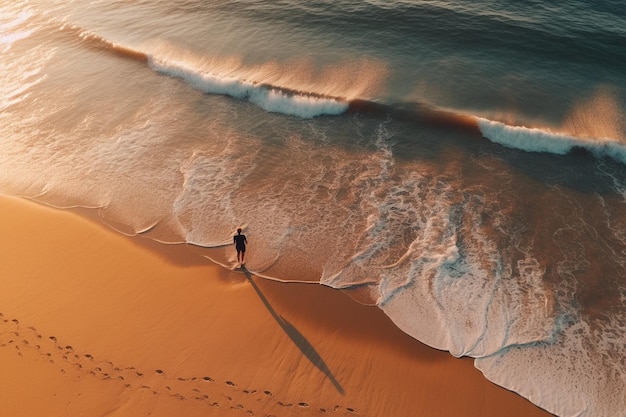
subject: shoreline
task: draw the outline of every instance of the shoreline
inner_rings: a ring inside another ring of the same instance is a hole
[[[0,403],[9,415],[49,416],[54,415],[169,416],[306,416],[321,415],[417,417],[422,416],[551,416],[521,397],[488,381],[473,366],[472,358],[457,358],[422,344],[399,330],[377,307],[361,305],[342,292],[317,284],[275,282],[241,272],[229,271],[202,258],[184,245],[164,245],[146,238],[124,236],[106,227],[83,210],[60,210],[23,199],[0,195],[0,254],[0,370]]]

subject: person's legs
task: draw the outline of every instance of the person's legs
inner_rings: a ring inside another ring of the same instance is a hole
[[[242,252],[241,250],[241,261],[242,265],[244,263],[245,251],[244,249]]]

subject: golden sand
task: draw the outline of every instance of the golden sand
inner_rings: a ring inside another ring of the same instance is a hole
[[[191,417],[196,416],[340,416],[433,417],[550,416],[521,397],[486,381],[469,358],[459,359],[423,345],[398,330],[379,309],[357,304],[341,292],[315,284],[287,284],[268,281],[245,273],[225,270],[191,253],[184,245],[167,246],[139,237],[127,238],[75,212],[57,210],[17,198],[0,196],[0,416],[52,417],[57,416]]]

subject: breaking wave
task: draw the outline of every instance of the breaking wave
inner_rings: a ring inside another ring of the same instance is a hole
[[[607,138],[596,138],[592,139],[577,137],[559,133],[554,133],[541,129],[507,125],[503,123],[477,117],[476,119],[483,136],[495,143],[508,147],[530,152],[540,152],[564,155],[579,149],[585,150],[598,158],[609,157],[621,163],[626,164],[626,144]]]
[[[267,111],[306,118],[310,118],[323,115],[338,115],[344,113],[348,108],[348,102],[340,98],[328,97],[318,94],[302,92],[247,80],[200,71],[182,62],[168,61],[151,56],[149,60],[150,67],[161,73],[182,79],[193,87],[206,93],[225,95],[243,100],[247,100]]]
[[[612,138],[588,138],[536,128],[510,125],[480,117],[441,109],[421,103],[385,104],[370,100],[358,98],[350,100],[343,97],[338,97],[276,85],[236,76],[196,65],[192,62],[174,58],[167,54],[161,55],[157,52],[147,52],[119,44],[75,26],[62,26],[62,31],[69,32],[78,37],[90,47],[108,51],[119,56],[143,62],[156,72],[182,80],[194,88],[208,94],[217,94],[248,101],[269,112],[277,113],[304,118],[312,118],[320,116],[335,116],[350,112],[361,112],[376,116],[389,117],[405,121],[417,122],[421,125],[447,129],[462,130],[468,134],[481,136],[503,146],[529,152],[538,152],[564,155],[573,151],[582,150],[598,158],[608,157],[626,165],[626,144]]]

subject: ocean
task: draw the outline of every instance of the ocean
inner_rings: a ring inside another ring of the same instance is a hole
[[[626,407],[626,19],[626,3],[615,0],[512,1],[406,0],[267,1],[137,0],[14,0],[0,4],[0,193],[30,198],[59,208],[82,207],[97,209],[104,222],[123,234],[140,234],[166,244],[186,242],[203,249],[202,255],[230,269],[236,265],[232,234],[240,226],[249,239],[246,268],[265,279],[316,282],[345,291],[357,301],[378,306],[405,332],[432,347],[475,358],[475,365],[490,381],[516,392],[557,416],[622,416]]]

